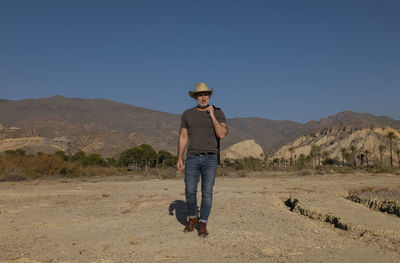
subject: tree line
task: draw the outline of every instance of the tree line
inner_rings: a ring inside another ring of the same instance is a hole
[[[149,144],[140,144],[142,145],[127,149],[120,153],[118,157],[104,158],[99,154],[95,153],[87,155],[84,151],[78,151],[71,155],[66,154],[65,152],[60,150],[55,152],[54,156],[66,162],[71,162],[82,165],[84,167],[90,166],[99,167],[123,167],[136,170],[160,167],[160,168],[175,167],[177,161],[177,157],[171,153],[165,150],[156,151]],[[5,151],[5,155],[23,156],[27,153],[21,149],[17,149],[15,150],[9,150]],[[36,156],[44,155],[44,153],[38,152]]]
[[[240,159],[226,159],[222,161],[221,168],[232,168],[236,170],[250,169],[254,170],[262,169],[266,167],[295,167],[299,168],[306,167],[318,167],[322,165],[331,165],[352,166],[383,167],[383,156],[387,149],[385,145],[379,145],[379,159],[375,159],[371,161],[372,151],[365,149],[358,149],[353,145],[347,148],[343,147],[340,149],[341,159],[337,159],[331,158],[329,153],[318,145],[312,144],[308,155],[302,154],[296,155],[294,147],[289,147],[290,158],[272,158],[266,154],[262,154],[259,158],[247,157]],[[122,167],[131,170],[137,170],[152,168],[166,168],[171,167],[175,168],[177,160],[176,156],[165,150],[156,151],[149,144],[143,144],[127,149],[121,152],[118,157],[104,158],[99,154],[94,153],[88,155],[82,151],[78,151],[71,155],[66,154],[64,151],[57,151],[53,154],[57,159],[87,167]],[[397,156],[398,164],[400,168],[400,149],[393,149],[393,141],[398,137],[393,131],[389,131],[385,136],[388,140],[389,144],[390,166],[393,167],[393,153]],[[26,155],[25,151],[21,149],[4,151],[6,155],[11,155],[22,156]],[[38,152],[37,157],[45,154]]]

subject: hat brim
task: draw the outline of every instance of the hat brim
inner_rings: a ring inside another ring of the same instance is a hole
[[[206,91],[189,91],[189,96],[193,98],[196,98],[196,94],[199,93],[204,93],[206,92],[210,94],[210,96],[213,92],[213,89]]]

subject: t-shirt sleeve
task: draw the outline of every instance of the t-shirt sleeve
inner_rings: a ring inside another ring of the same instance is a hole
[[[218,122],[223,123],[227,124],[226,123],[226,119],[224,114],[222,110],[218,110],[216,111],[215,112],[215,116],[218,121]]]
[[[181,119],[181,126],[179,127],[183,128],[187,128],[185,129],[189,128],[187,126],[186,114],[184,114],[186,113],[182,114]]]

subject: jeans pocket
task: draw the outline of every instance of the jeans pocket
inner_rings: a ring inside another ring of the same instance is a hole
[[[214,160],[217,160],[218,158],[217,154],[213,154],[209,156]]]

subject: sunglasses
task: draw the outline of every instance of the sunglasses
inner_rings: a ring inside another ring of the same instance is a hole
[[[202,93],[198,93],[197,92],[196,97],[209,96],[210,96],[210,93],[209,92],[206,92]]]

